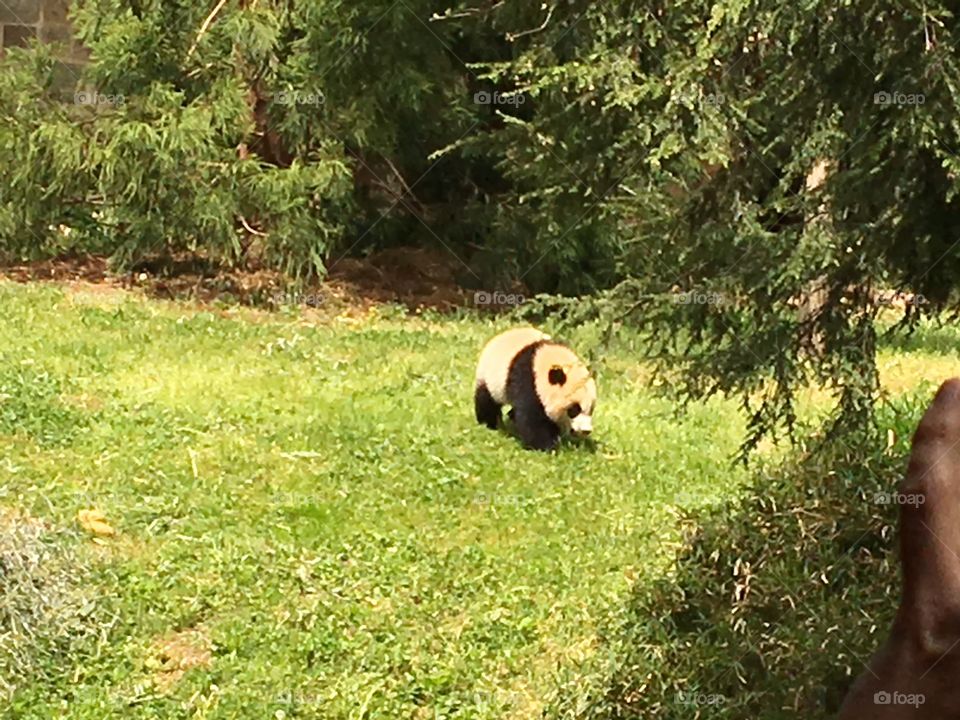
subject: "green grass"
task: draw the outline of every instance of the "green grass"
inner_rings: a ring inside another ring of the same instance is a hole
[[[477,426],[472,417],[472,368],[481,343],[504,325],[472,317],[406,317],[387,308],[360,319],[202,309],[124,295],[2,283],[0,295],[0,504],[69,531],[70,550],[89,556],[94,569],[75,580],[96,604],[99,638],[67,654],[43,656],[44,679],[21,683],[9,706],[17,718],[192,717],[198,718],[537,718],[556,695],[604,663],[602,635],[619,621],[634,587],[669,573],[678,531],[677,508],[706,504],[733,495],[747,477],[729,462],[742,438],[743,423],[732,402],[715,400],[680,417],[646,385],[646,373],[628,353],[595,358],[600,394],[593,445],[566,444],[554,455],[524,451],[512,437]],[[171,638],[186,638],[211,653],[209,661],[176,673],[160,647]],[[77,526],[79,509],[100,509],[119,534],[95,542]],[[884,362],[930,356],[921,339],[887,352]],[[595,345],[587,327],[573,342],[586,353]]]
[[[524,451],[512,437],[477,426],[472,419],[472,374],[476,351],[497,326],[475,319],[403,318],[395,314],[309,324],[297,316],[218,313],[112,295],[80,295],[47,286],[1,285],[2,402],[0,416],[0,502],[62,526],[75,527],[78,510],[96,506],[120,532],[97,547],[80,535],[100,556],[94,591],[117,617],[105,642],[80,663],[67,658],[54,684],[25,684],[13,700],[22,717],[102,717],[135,708],[141,716],[271,717],[280,709],[290,717],[536,717],[560,680],[593,659],[597,634],[637,579],[663,573],[676,530],[671,505],[703,503],[733,490],[740,476],[728,466],[742,427],[732,408],[717,401],[678,420],[643,384],[628,356],[599,363],[601,394],[595,447],[567,444],[556,455]],[[157,642],[183,630],[200,630],[209,640],[214,660],[167,685],[157,666]]]

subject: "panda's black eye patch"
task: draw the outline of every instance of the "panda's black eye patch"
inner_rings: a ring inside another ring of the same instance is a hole
[[[566,381],[566,375],[562,368],[558,367],[554,367],[549,370],[548,376],[548,380],[551,385],[563,385]]]
[[[571,419],[577,417],[581,412],[581,407],[579,403],[572,404],[567,410],[567,414]]]

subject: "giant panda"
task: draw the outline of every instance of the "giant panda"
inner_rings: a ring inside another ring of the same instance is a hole
[[[569,348],[531,326],[508,330],[494,337],[483,348],[477,365],[475,391],[475,411],[477,422],[495,430],[500,423],[502,405],[511,405],[510,416],[524,445],[536,450],[549,450],[555,447],[562,433],[569,432],[579,436],[589,435],[592,430],[592,415],[596,401],[596,383],[585,363]]]

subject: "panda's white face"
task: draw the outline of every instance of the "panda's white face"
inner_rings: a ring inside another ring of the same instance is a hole
[[[560,345],[545,345],[538,351],[534,361],[537,392],[548,417],[564,431],[583,436],[592,433],[592,416],[596,400],[596,383],[588,368],[570,349]]]

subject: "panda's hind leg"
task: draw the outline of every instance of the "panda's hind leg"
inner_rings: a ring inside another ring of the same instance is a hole
[[[478,423],[483,424],[492,429],[497,429],[501,419],[501,405],[496,402],[490,393],[487,387],[484,383],[478,383],[475,392],[475,414]]]

